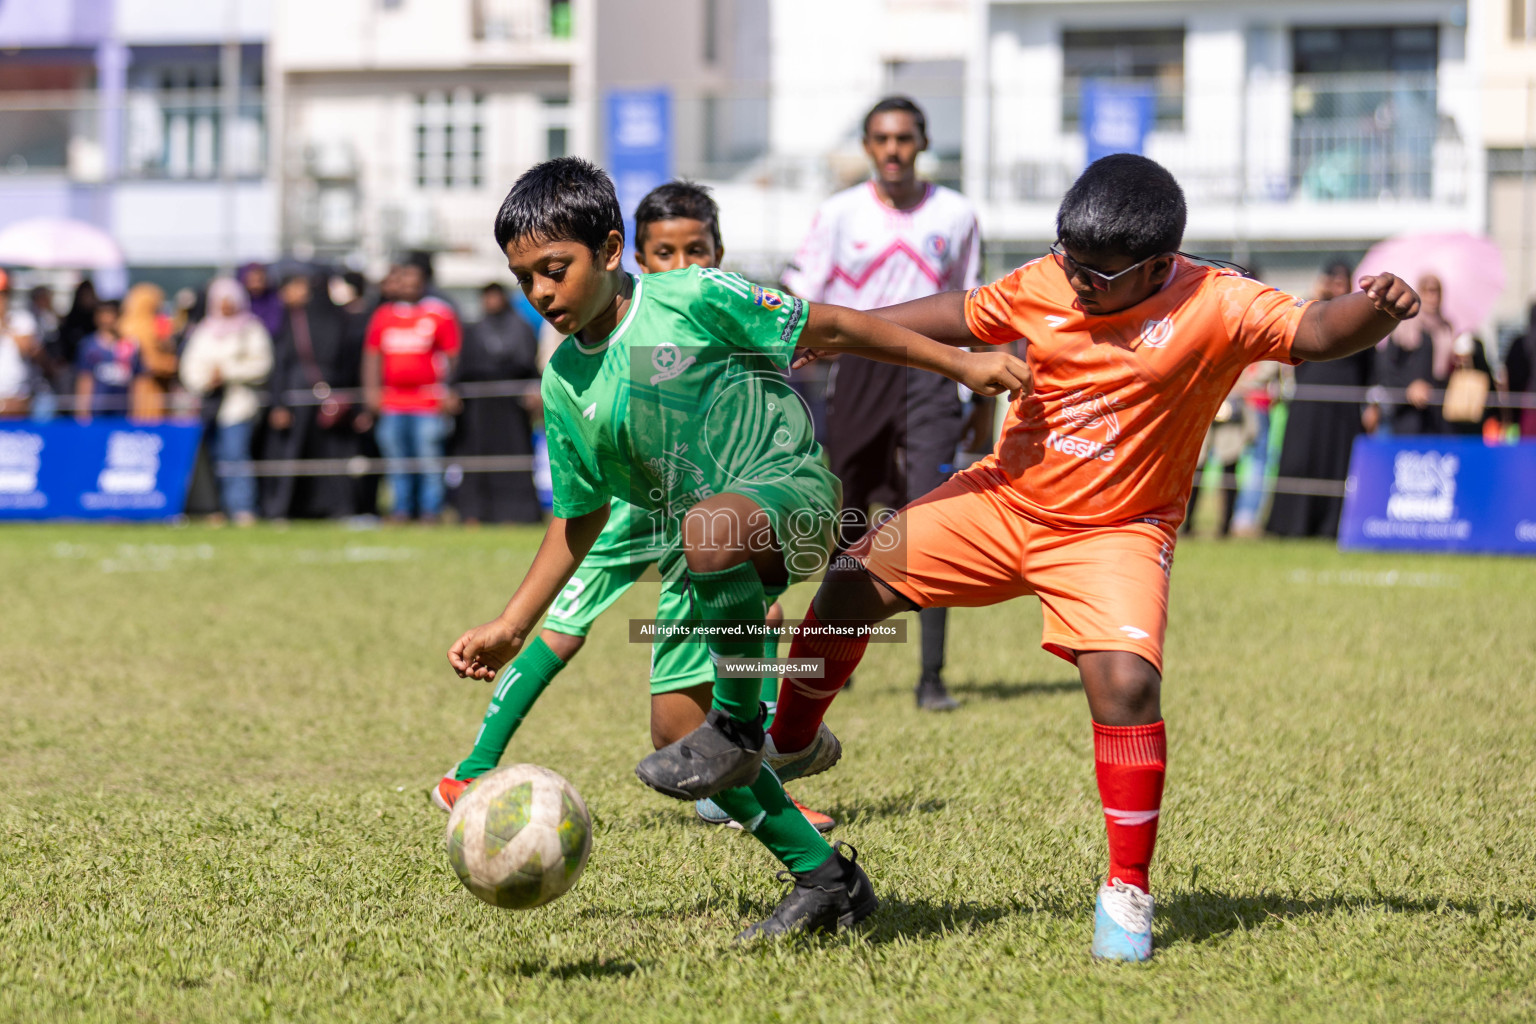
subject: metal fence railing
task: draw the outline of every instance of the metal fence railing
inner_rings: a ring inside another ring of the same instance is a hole
[[[337,459],[253,459],[223,463],[214,470],[221,476],[278,477],[364,477],[392,473],[450,473],[456,475],[534,471],[535,461],[533,455],[448,455],[436,458],[389,459],[359,455]],[[1399,405],[1408,402],[1406,389],[1341,385],[1296,384],[1286,390],[1283,400],[1293,403],[1313,403]],[[517,399],[539,393],[537,379],[461,383],[454,390],[463,402]],[[308,389],[263,396],[263,405],[279,404],[289,408],[321,406],[333,401],[357,405],[365,401],[361,389],[328,389],[322,395]],[[1279,476],[1268,484],[1270,492],[1325,496],[1343,496],[1343,481]],[[1486,407],[1490,414],[1502,411],[1536,410],[1536,394],[1493,391],[1487,398]],[[76,412],[74,396],[58,396],[57,413],[67,416]],[[1428,404],[1437,407],[1444,403],[1446,391],[1435,388],[1429,392]],[[1220,487],[1237,486],[1237,479],[1232,473],[1220,476]],[[0,418],[0,430],[4,430],[7,421]],[[122,404],[126,413],[127,399]]]

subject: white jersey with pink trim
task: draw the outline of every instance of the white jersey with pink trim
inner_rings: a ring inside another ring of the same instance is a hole
[[[925,199],[911,210],[899,211],[882,203],[871,181],[832,195],[820,206],[809,233],[782,278],[784,286],[803,298],[860,309],[874,309],[946,291],[970,289],[980,284],[980,235],[975,211],[967,199],[947,187],[928,184]]]

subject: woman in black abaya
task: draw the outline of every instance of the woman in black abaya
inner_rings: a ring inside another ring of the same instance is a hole
[[[280,330],[274,342],[274,364],[270,382],[272,401],[263,455],[264,459],[347,459],[366,453],[367,433],[372,427],[372,418],[362,405],[337,397],[334,392],[360,387],[362,334],[355,319],[333,304],[323,287],[315,290],[306,276],[296,274],[285,278],[279,290],[284,307]],[[328,476],[288,476],[269,479],[263,495],[263,510],[268,518],[339,518],[376,512],[377,477]],[[304,402],[289,399],[291,392],[303,395]]]
[[[512,307],[502,286],[492,283],[481,290],[482,319],[466,330],[453,384],[516,380],[537,380],[537,333]],[[467,456],[532,455],[532,438],[528,404],[522,396],[465,398],[449,455]],[[464,522],[540,522],[541,511],[530,470],[510,472],[466,472],[449,495]]]
[[[1354,439],[1363,431],[1361,403],[1353,402],[1293,401],[1290,405],[1278,465],[1278,476],[1323,481],[1345,481]],[[1269,533],[1284,536],[1337,536],[1343,501],[1342,497],[1276,492],[1266,526]],[[1342,385],[1365,388],[1371,380],[1376,349],[1369,348],[1348,358],[1323,362],[1302,362],[1295,370],[1296,385]],[[1338,261],[1325,268],[1316,289],[1316,299],[1331,299],[1352,292],[1351,266]]]

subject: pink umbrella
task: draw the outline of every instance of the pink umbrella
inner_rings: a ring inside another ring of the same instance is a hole
[[[16,222],[0,232],[0,265],[47,269],[115,269],[124,266],[123,253],[112,237],[90,223],[63,218],[39,217]]]
[[[1447,232],[1402,235],[1378,243],[1369,250],[1357,269],[1355,278],[1388,272],[1400,277],[1416,288],[1423,277],[1430,275],[1438,277],[1443,287],[1442,316],[1459,332],[1480,330],[1490,317],[1507,280],[1501,255],[1493,240],[1469,233]]]

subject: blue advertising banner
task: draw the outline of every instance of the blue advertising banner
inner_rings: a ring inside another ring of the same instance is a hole
[[[1153,125],[1155,97],[1153,88],[1149,83],[1090,79],[1082,85],[1081,118],[1087,146],[1087,162],[1091,163],[1105,156],[1117,153],[1144,155],[1145,140]]]
[[[182,513],[202,430],[200,425],[141,425],[122,419],[100,419],[84,425],[63,419],[41,424],[28,423],[0,424],[0,519],[165,519]]]
[[[606,98],[606,151],[607,167],[614,181],[621,210],[624,214],[626,235],[625,266],[633,272],[638,272],[631,255],[634,245],[634,211],[647,192],[672,178],[672,114],[670,93],[667,89],[610,91]]]
[[[1477,437],[1423,437],[1384,439],[1361,437],[1353,445],[1339,540],[1340,549],[1502,553],[1536,555],[1536,443],[1490,447]]]

